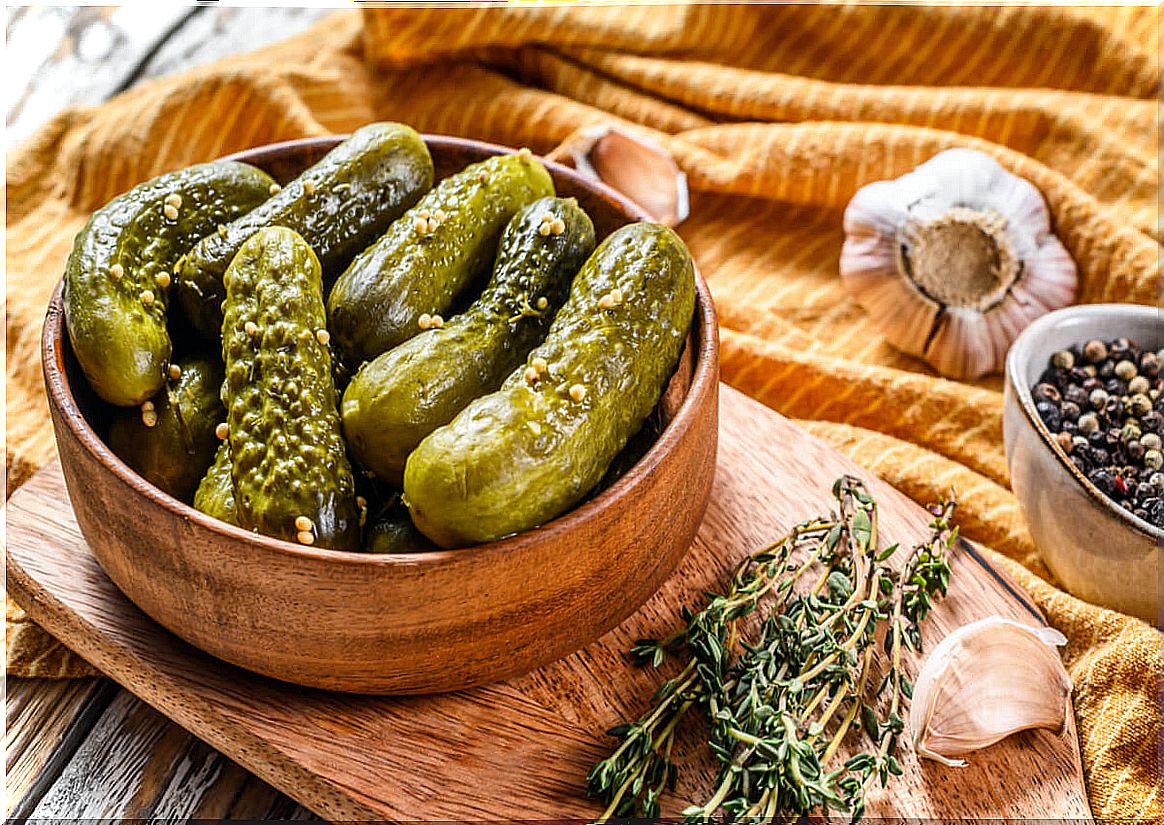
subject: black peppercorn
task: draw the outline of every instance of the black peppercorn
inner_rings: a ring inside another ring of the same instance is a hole
[[[1043,421],[1052,432],[1056,432],[1060,429],[1061,415],[1057,405],[1048,401],[1040,401],[1036,403],[1036,410]]]
[[[1071,383],[1062,393],[1064,400],[1071,402],[1081,408],[1086,408],[1088,405],[1088,394],[1079,384]]]
[[[1145,351],[1124,337],[1110,342],[1092,340],[1054,353],[1032,392],[1038,414],[1075,466],[1114,502],[1164,528],[1164,409],[1164,351]]]
[[[1106,470],[1099,469],[1092,472],[1089,477],[1093,484],[1109,497],[1113,495],[1115,491],[1115,487],[1114,476]]]
[[[1053,383],[1041,383],[1034,388],[1033,397],[1037,400],[1043,400],[1058,403],[1062,397],[1059,390]]]

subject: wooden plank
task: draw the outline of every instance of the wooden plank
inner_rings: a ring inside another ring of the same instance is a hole
[[[725,387],[721,389],[721,443],[716,488],[699,537],[681,568],[637,614],[588,648],[522,678],[462,693],[404,698],[352,696],[298,688],[257,677],[215,661],[157,627],[123,598],[94,561],[75,527],[59,517],[66,496],[58,468],[52,466],[15,494],[9,504],[8,581],[10,591],[36,619],[117,680],[184,726],[317,812],[334,819],[452,820],[590,817],[596,804],[583,798],[586,771],[610,746],[602,731],[646,706],[656,676],[627,666],[624,653],[635,637],[658,635],[673,626],[678,608],[721,580],[741,557],[809,514],[828,509],[831,480],[846,471],[864,477],[880,504],[882,534],[907,546],[925,537],[929,518],[922,508],[768,409]],[[1043,731],[1023,732],[973,756],[969,768],[953,770],[919,762],[907,747],[901,758],[904,773],[885,791],[872,791],[868,816],[899,818],[1090,818],[1073,721],[1060,736]],[[1033,624],[1042,619],[1020,589],[963,542],[954,550],[951,591],[926,622],[930,645],[960,625],[996,613]],[[677,761],[684,765],[677,792],[663,813],[671,815],[710,788],[714,766],[692,738],[681,746]],[[910,656],[905,668],[912,677],[919,662]]]
[[[6,757],[5,810],[7,816],[27,815],[46,788],[55,779],[83,741],[100,715],[119,690],[116,684],[103,679],[47,680],[9,678],[6,683],[6,717],[5,741]]]
[[[334,9],[322,8],[240,8],[158,3],[120,7],[68,6],[8,8],[6,16],[6,149],[17,145],[56,113],[71,105],[94,105],[146,79],[184,70],[238,52],[249,51],[297,33]]]
[[[20,814],[39,821],[77,821],[91,819],[120,819],[166,821],[184,821],[194,818],[217,819],[264,819],[288,816],[300,818],[312,816],[274,789],[258,780],[127,692],[118,690],[79,741],[78,746],[33,807]]]

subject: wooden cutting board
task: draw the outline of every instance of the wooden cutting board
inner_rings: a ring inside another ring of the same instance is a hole
[[[723,386],[718,470],[712,500],[696,542],[679,570],[639,612],[585,650],[521,678],[456,694],[400,698],[354,696],[304,689],[250,674],[205,655],[168,633],[131,605],[105,576],[78,532],[58,466],[49,465],[12,496],[8,505],[7,581],[10,592],[35,620],[127,689],[312,810],[334,820],[526,820],[594,817],[602,808],[584,796],[585,775],[612,745],[602,732],[648,707],[658,674],[630,667],[623,654],[638,637],[661,635],[673,629],[680,605],[699,600],[701,590],[719,587],[736,562],[802,519],[829,509],[831,482],[845,472],[863,477],[880,505],[882,535],[907,547],[926,536],[928,517],[921,507],[777,414]],[[975,755],[964,770],[918,761],[903,742],[904,775],[869,798],[869,817],[1090,819],[1073,717],[1062,733],[1023,732]],[[964,541],[954,548],[950,594],[930,616],[924,631],[928,647],[962,624],[995,613],[1037,626],[1044,621],[1025,593]],[[680,741],[681,778],[668,815],[707,795],[714,767],[694,735]]]

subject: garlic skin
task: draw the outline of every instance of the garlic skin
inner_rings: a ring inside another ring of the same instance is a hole
[[[972,380],[1003,368],[1007,350],[1020,331],[1041,315],[1072,303],[1078,283],[1076,263],[1051,230],[1050,214],[1040,191],[1028,181],[1009,172],[989,156],[971,149],[952,149],[940,153],[900,178],[871,183],[856,192],[844,214],[845,239],[840,260],[840,273],[846,289],[867,310],[891,344],[903,351],[923,358],[943,376]]]
[[[1055,648],[1068,642],[1061,632],[1049,627],[1036,628],[994,615],[956,629],[934,648],[923,664],[914,684],[909,723],[917,756],[932,759],[952,767],[966,767],[966,760],[954,758],[990,745],[1018,731],[1041,727],[1061,732],[1066,723],[1072,683]]]
[[[689,216],[689,195],[686,176],[666,149],[654,142],[609,125],[599,125],[581,130],[567,148],[577,171],[587,177],[605,183],[631,199],[659,223],[673,228]]]

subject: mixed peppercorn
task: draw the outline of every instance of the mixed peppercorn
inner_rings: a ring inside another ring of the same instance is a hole
[[[1148,523],[1164,529],[1164,452],[1161,445],[1164,434],[1164,376],[1160,375],[1164,351],[1144,350],[1124,337],[1107,342],[1096,339],[1054,354],[1032,391],[1036,409],[1064,453],[1104,494]]]

